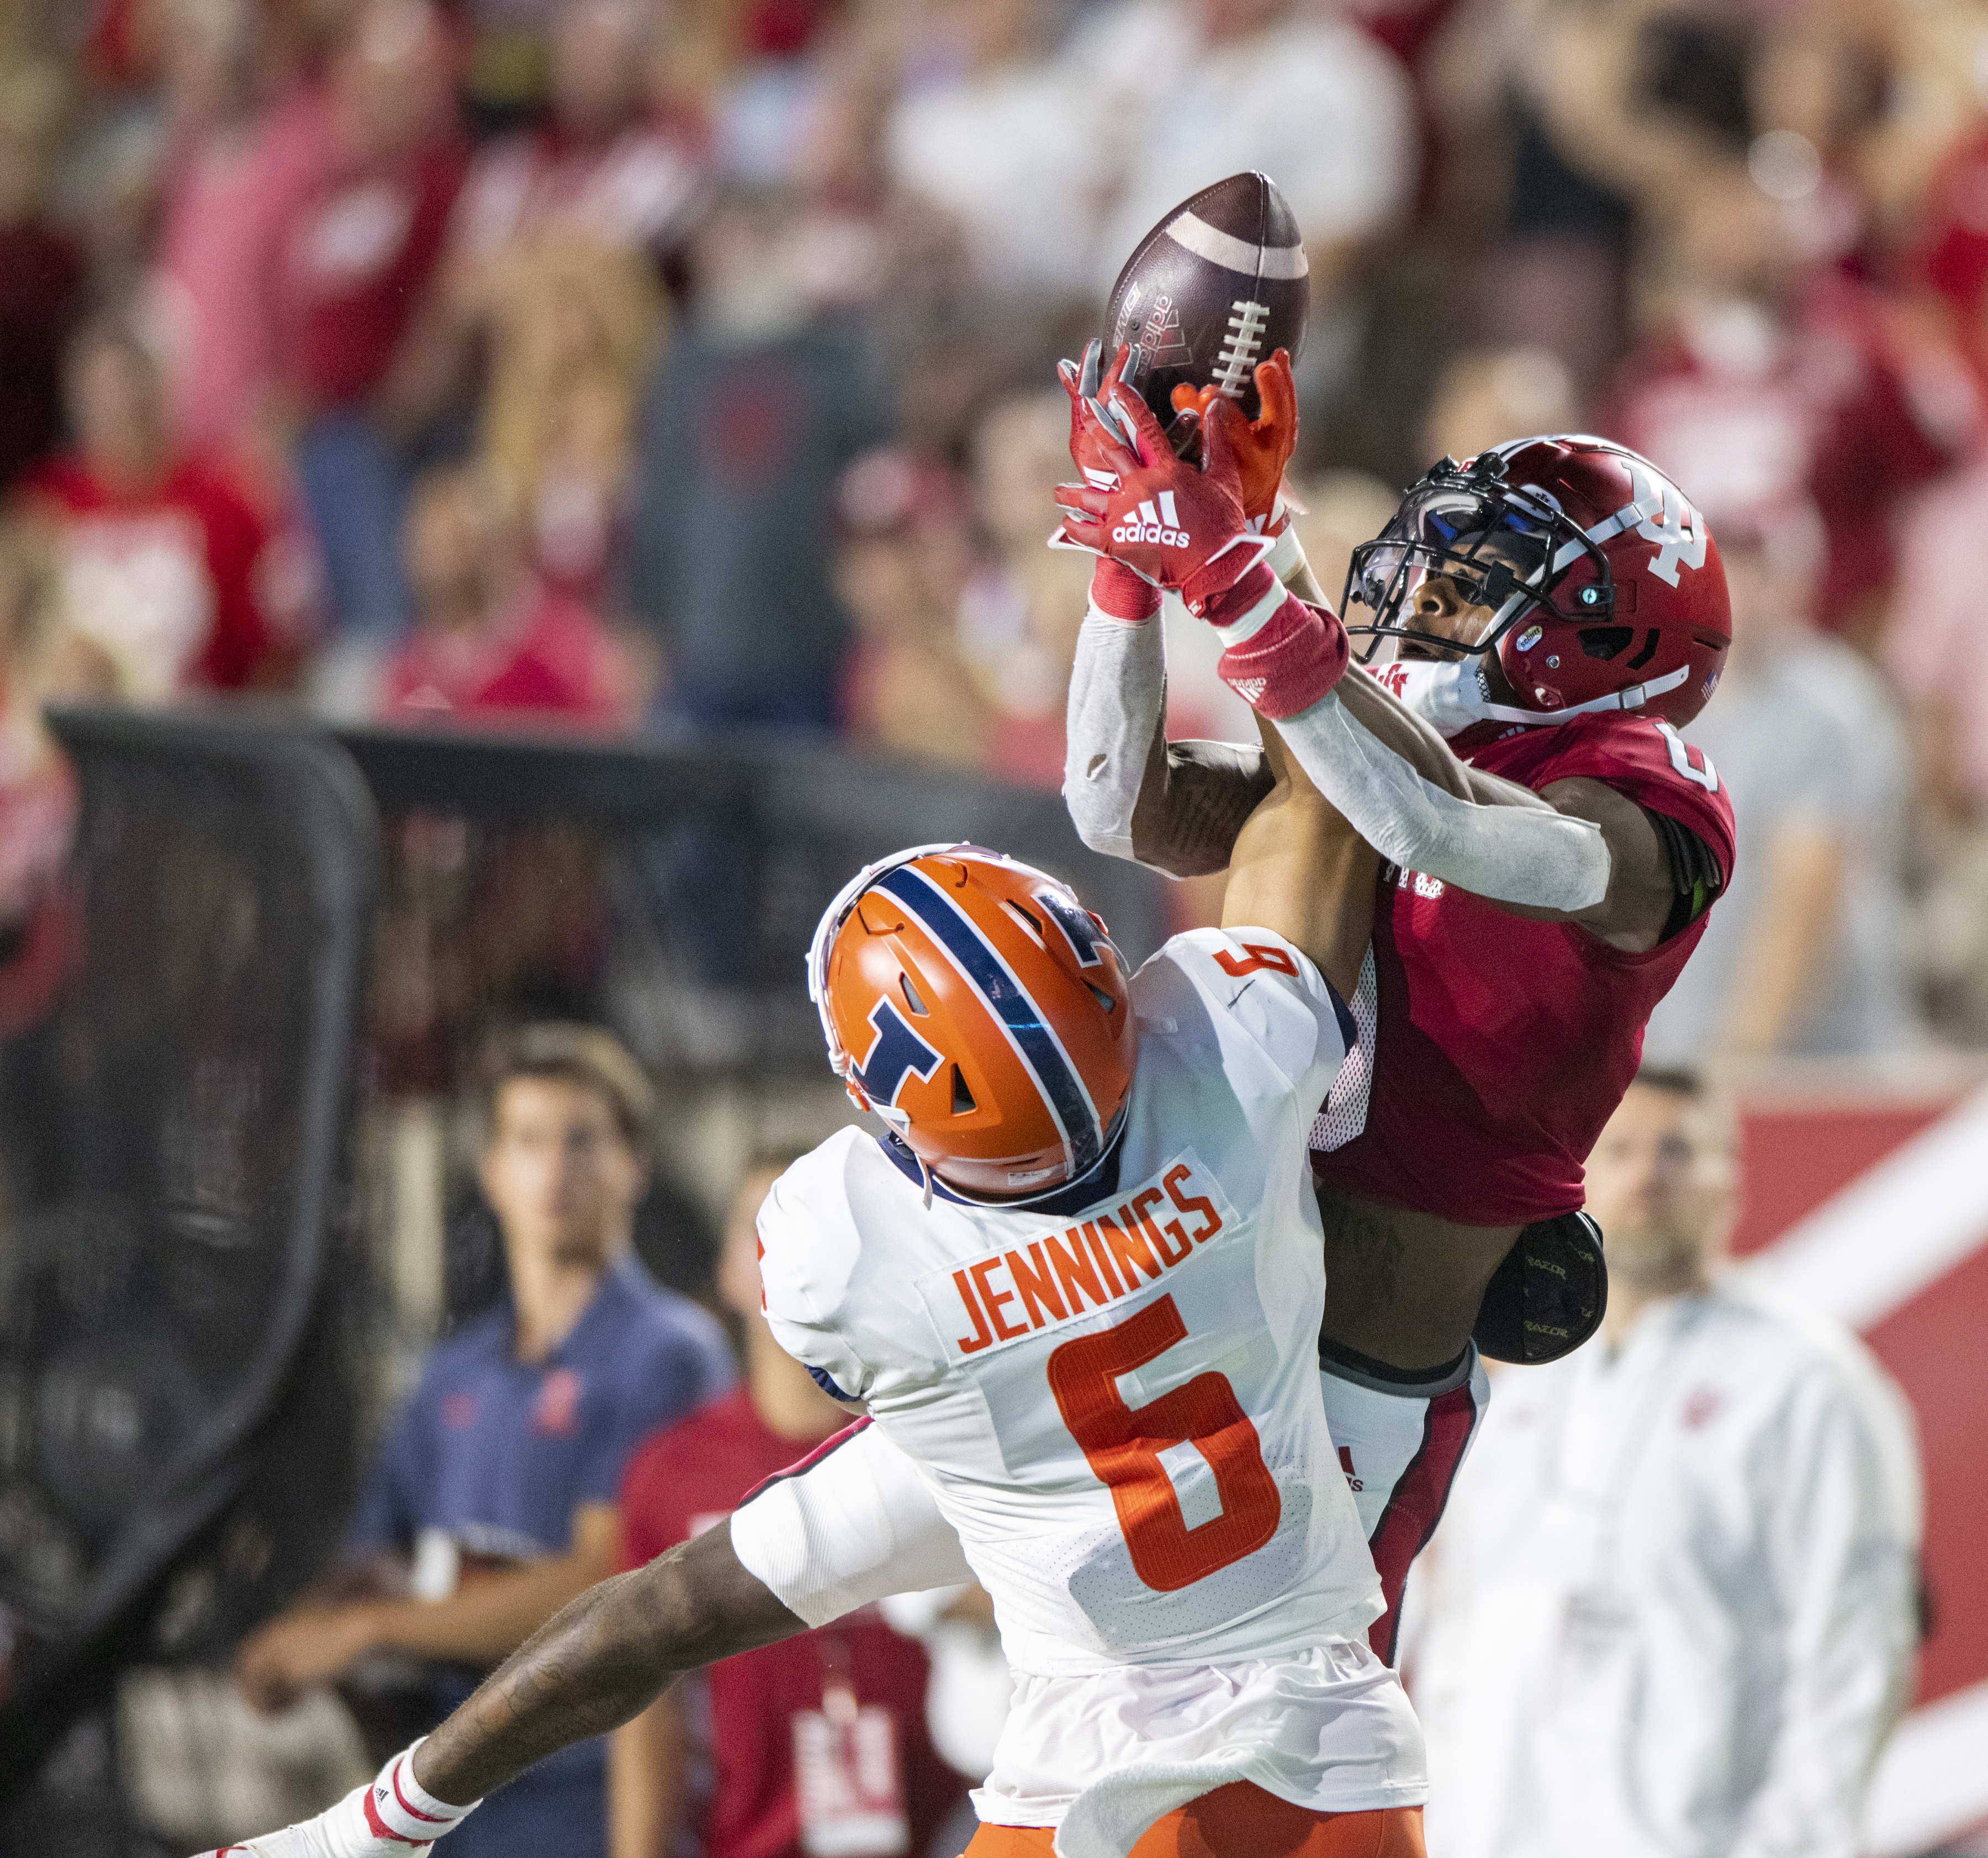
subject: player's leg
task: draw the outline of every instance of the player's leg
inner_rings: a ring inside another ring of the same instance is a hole
[[[1369,1645],[1384,1662],[1393,1663],[1400,1619],[1400,1604],[1410,1565],[1433,1532],[1488,1403],[1489,1383],[1475,1348],[1467,1342],[1459,1359],[1429,1375],[1390,1369],[1387,1364],[1339,1349],[1322,1336],[1320,1350],[1321,1384],[1328,1425],[1381,1582],[1385,1610],[1368,1630]]]
[[[1518,1227],[1472,1227],[1363,1200],[1321,1181],[1319,1192],[1329,1285],[1319,1352],[1327,1420],[1381,1578],[1386,1611],[1369,1633],[1374,1650],[1392,1663],[1401,1597],[1410,1565],[1435,1528],[1486,1406],[1488,1386],[1476,1357],[1535,1363],[1558,1358],[1591,1335],[1606,1305],[1606,1281],[1598,1227],[1580,1213]]]
[[[1422,1809],[1419,1807],[1334,1814],[1317,1813],[1293,1805],[1249,1782],[1238,1782],[1211,1791],[1157,1821],[1134,1846],[1130,1858],[1423,1858]]]
[[[1421,1807],[1335,1814],[1318,1813],[1292,1805],[1248,1782],[1237,1782],[1213,1790],[1156,1821],[1134,1845],[1130,1858],[1425,1858]],[[1050,1829],[982,1826],[968,1846],[964,1858],[1053,1858],[1053,1835]]]

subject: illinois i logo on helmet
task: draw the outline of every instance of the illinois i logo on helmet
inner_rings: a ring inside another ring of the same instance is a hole
[[[831,1064],[859,1108],[875,1111],[926,1169],[941,1171],[949,1190],[1001,1199],[1047,1190],[1086,1173],[1107,1152],[1121,1126],[1138,1047],[1125,966],[1103,923],[1050,875],[976,846],[942,844],[912,848],[859,873],[821,918],[809,956],[810,990],[819,1008]]]

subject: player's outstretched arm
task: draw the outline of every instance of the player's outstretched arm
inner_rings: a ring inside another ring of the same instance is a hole
[[[1440,733],[1371,677],[1346,678],[1333,693],[1356,729],[1406,764],[1419,781],[1479,808],[1542,811],[1592,827],[1601,850],[1570,840],[1564,848],[1543,839],[1536,857],[1514,862],[1513,875],[1530,878],[1533,888],[1515,895],[1486,892],[1426,862],[1410,867],[1472,890],[1510,912],[1532,919],[1572,921],[1626,952],[1644,952],[1656,945],[1672,908],[1676,888],[1668,855],[1648,816],[1639,805],[1600,780],[1581,777],[1555,782],[1539,793],[1469,766],[1457,757]],[[1514,830],[1505,821],[1452,815],[1466,841],[1461,857],[1469,861],[1473,834],[1495,858],[1502,848],[1493,842],[1501,833],[1510,840]],[[1302,734],[1309,726],[1301,719],[1282,726]]]
[[[1104,560],[1094,575],[1090,605],[1080,630],[1067,710],[1064,799],[1080,838],[1094,850],[1141,863],[1182,878],[1225,869],[1242,824],[1272,786],[1272,777],[1257,745],[1199,741],[1169,742],[1165,734],[1165,660],[1156,601],[1142,582]]]
[[[1344,630],[1329,609],[1310,606],[1289,594],[1264,563],[1242,509],[1232,432],[1240,417],[1223,402],[1209,409],[1202,469],[1173,457],[1144,405],[1121,389],[1109,401],[1133,438],[1110,454],[1115,470],[1111,487],[1069,486],[1058,491],[1067,531],[1154,584],[1175,588],[1224,641],[1221,674],[1279,733],[1318,790],[1385,858],[1526,915],[1578,922],[1614,946],[1635,950],[1654,946],[1670,910],[1672,887],[1667,857],[1650,821],[1634,804],[1598,781],[1567,781],[1542,796],[1466,767],[1435,731],[1367,678],[1344,676],[1351,656]],[[1148,505],[1183,512],[1180,521],[1155,528],[1139,516]]]
[[[1167,741],[1165,732],[1165,668],[1158,590],[1136,572],[1100,555],[1093,577],[1088,611],[1080,629],[1067,702],[1063,795],[1080,837],[1095,851],[1136,861],[1182,878],[1222,871],[1245,819],[1272,787],[1271,776],[1256,744]],[[1123,349],[1106,371],[1094,341],[1080,368],[1066,361],[1059,370],[1071,404],[1072,458],[1092,486],[1113,479],[1121,443],[1099,396],[1117,381],[1127,357]],[[1052,538],[1052,546],[1075,546],[1067,525]]]
[[[476,1799],[550,1752],[628,1721],[682,1673],[805,1630],[804,1624],[739,1562],[726,1529],[712,1529],[634,1571],[597,1584],[569,1604],[485,1680],[423,1744],[415,1760],[416,1778],[439,1799],[461,1802]]]
[[[637,1570],[597,1583],[568,1604],[512,1656],[428,1738],[389,1764],[379,1778],[313,1819],[225,1850],[253,1858],[404,1858],[447,1833],[485,1795],[553,1751],[628,1721],[686,1670],[801,1633],[806,1626],[739,1561],[727,1529],[712,1529]]]

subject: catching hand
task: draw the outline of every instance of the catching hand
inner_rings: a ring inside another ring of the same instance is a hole
[[[1241,415],[1226,401],[1212,404],[1205,428],[1203,467],[1177,459],[1144,403],[1121,384],[1114,384],[1102,404],[1114,424],[1130,428],[1133,442],[1106,446],[1099,437],[1098,472],[1117,480],[1111,486],[1065,485],[1056,492],[1070,543],[1119,562],[1155,586],[1180,592],[1192,611],[1199,614],[1208,599],[1233,587],[1268,550],[1268,540],[1249,532],[1232,436]]]
[[[1288,350],[1280,348],[1253,371],[1261,404],[1258,418],[1240,425],[1235,445],[1245,512],[1261,526],[1273,515],[1283,475],[1296,446],[1298,429],[1298,410]],[[1183,383],[1175,387],[1172,398],[1177,412],[1193,412],[1206,425],[1214,403],[1222,396],[1214,384],[1197,390]]]
[[[1095,337],[1086,346],[1080,365],[1066,360],[1059,362],[1057,373],[1071,403],[1070,455],[1088,488],[1109,489],[1117,485],[1119,454],[1136,443],[1131,427],[1117,414],[1112,401],[1121,385],[1132,350],[1121,344],[1108,370],[1101,369],[1101,344]]]

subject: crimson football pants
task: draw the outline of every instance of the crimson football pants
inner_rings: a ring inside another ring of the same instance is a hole
[[[1249,1782],[1235,1782],[1202,1795],[1154,1822],[1134,1846],[1130,1858],[1425,1858],[1422,1807],[1330,1814],[1319,1814],[1286,1802]],[[1053,1829],[982,1824],[969,1843],[963,1858],[1053,1858]]]

